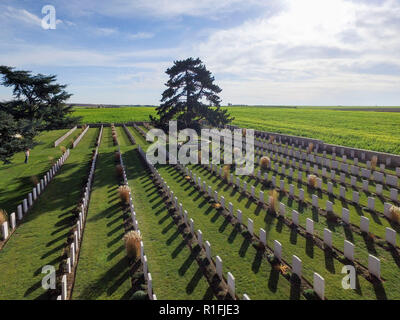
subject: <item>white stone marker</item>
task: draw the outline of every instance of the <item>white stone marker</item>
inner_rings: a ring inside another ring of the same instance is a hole
[[[393,201],[398,201],[398,191],[397,189],[391,188],[390,191],[390,199]]]
[[[379,259],[374,256],[370,254],[368,258],[368,271],[373,275],[379,279],[380,279],[380,259]]]
[[[390,228],[386,228],[386,241],[390,244],[394,246],[396,246],[396,231]]]
[[[251,188],[251,195],[254,199],[255,192],[255,188],[253,185]]]
[[[260,228],[260,242],[264,244],[265,247],[266,245],[266,231],[264,229]]]
[[[24,199],[23,202],[23,211],[25,215],[28,211],[28,203],[27,199]]]
[[[253,236],[254,232],[254,223],[252,219],[248,218],[247,225],[249,233]]]
[[[295,255],[293,255],[292,260],[292,272],[298,276],[300,279],[302,275],[302,260],[300,259]]]
[[[33,196],[33,200],[36,201],[37,199],[37,192],[36,188],[33,188],[32,191]]]
[[[224,207],[225,209],[225,200],[224,196],[221,196],[220,199],[220,203],[223,209]]]
[[[360,228],[362,232],[368,233],[369,231],[369,219],[367,217],[361,216],[360,221]]]
[[[313,286],[314,290],[318,297],[322,300],[324,300],[325,284],[324,278],[319,275],[319,274],[314,272],[314,277]]]
[[[194,222],[192,218],[189,220],[190,229],[192,234],[194,235],[195,234],[194,227]]]
[[[365,191],[368,192],[369,188],[369,181],[367,180],[363,180],[363,184],[362,188],[364,192]]]
[[[353,191],[352,201],[357,204],[359,204],[359,192],[355,191]]]
[[[212,261],[211,250],[211,243],[210,245],[209,241],[205,241],[205,247],[207,258],[210,262]]]
[[[353,261],[354,261],[354,253],[355,245],[347,240],[345,240],[344,243],[344,255],[348,260]]]
[[[202,242],[203,236],[201,230],[198,230],[197,233],[197,237],[199,245],[202,246],[202,244],[203,240]]]
[[[308,218],[306,220],[306,232],[311,235],[315,234],[314,233],[314,221],[312,219]]]
[[[382,195],[383,191],[383,185],[381,184],[376,184],[376,194],[378,195]]]
[[[22,209],[22,205],[18,205],[17,210],[17,212],[18,220],[22,220],[23,216]]]
[[[327,191],[329,194],[333,194],[333,184],[332,182],[328,182],[327,185]]]
[[[219,256],[216,256],[216,269],[217,273],[221,280],[223,278],[223,274],[222,270],[223,265],[222,260]]]
[[[218,192],[216,191],[214,191],[214,201],[218,203]]]
[[[304,191],[305,190],[301,189],[299,191],[299,197],[300,201],[304,202]]]
[[[4,240],[6,240],[8,237],[9,236],[8,223],[6,220],[1,226],[2,238]]]
[[[67,258],[66,265],[67,272],[68,274],[71,273],[72,269],[71,266],[71,262],[70,258]]]
[[[10,218],[10,222],[11,228],[13,231],[16,227],[16,216],[14,211],[12,214],[11,212]]]
[[[259,193],[259,202],[263,204],[264,204],[264,193],[265,192],[261,191]]]
[[[276,240],[274,240],[274,254],[276,258],[280,261],[281,261],[282,257],[282,246],[280,242]]]
[[[299,214],[296,210],[292,210],[292,222],[297,226],[299,226]]]
[[[327,200],[326,203],[326,211],[329,212],[333,212],[333,203],[331,201]]]
[[[329,229],[325,228],[324,231],[324,241],[325,245],[326,245],[330,248],[332,248],[332,233]]]
[[[316,208],[318,208],[318,196],[316,195],[312,195],[312,206]]]
[[[70,247],[70,251],[71,265],[74,266],[75,262],[75,245],[73,242]]]
[[[228,271],[227,278],[228,284],[228,288],[229,292],[232,297],[235,297],[235,279],[233,275],[229,272]]]
[[[286,208],[285,204],[284,204],[280,202],[279,205],[279,216],[280,216],[284,217],[286,212]]]
[[[153,295],[152,282],[152,278],[151,273],[148,273],[147,276],[147,280],[148,286],[147,284],[148,294],[148,295],[151,300]]]
[[[228,208],[230,215],[233,215],[233,204],[230,202],[229,201]]]
[[[240,224],[241,222],[242,224],[242,211],[238,209],[237,212],[237,218]]]
[[[289,189],[289,193],[290,197],[293,197],[294,195],[294,185],[292,184],[290,184]]]
[[[342,208],[342,221],[347,224],[350,224],[350,222],[349,218],[350,214],[349,209],[345,208]]]
[[[390,209],[392,206],[392,204],[390,203],[384,203],[384,215],[390,219],[391,219],[391,216]]]
[[[64,274],[62,277],[62,283],[61,287],[62,291],[61,296],[61,300],[67,300],[67,276]]]
[[[28,204],[30,208],[33,204],[33,200],[32,193],[29,193],[28,196]]]
[[[371,197],[368,197],[368,209],[374,211],[375,209],[375,198]]]

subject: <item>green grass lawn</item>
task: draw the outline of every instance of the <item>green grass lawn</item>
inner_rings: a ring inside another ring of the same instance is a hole
[[[27,197],[28,193],[32,192],[32,188],[35,186],[31,179],[34,175],[40,180],[43,176],[52,166],[52,161],[57,161],[62,155],[60,148],[54,148],[54,142],[68,130],[55,130],[41,133],[35,140],[39,143],[31,152],[28,164],[24,163],[25,157],[24,152],[17,153],[11,160],[12,164],[0,164],[0,209],[5,209],[9,214],[16,211],[17,206]]]
[[[125,232],[123,222],[123,213],[118,191],[118,180],[115,173],[115,165],[114,154],[117,147],[109,147],[112,142],[111,131],[110,127],[104,127],[102,141],[99,149],[99,153],[92,192],[78,265],[72,299],[85,300],[113,300],[130,299],[133,294],[128,259],[126,255],[123,239]]]
[[[139,154],[136,149],[127,151],[123,153],[124,162],[126,166],[128,179],[132,190],[134,205],[143,239],[145,251],[148,261],[149,267],[153,280],[153,290],[158,299],[187,300],[213,299],[214,295],[197,263],[195,259],[195,255],[191,253],[177,227],[159,195],[157,189],[139,158]]]
[[[34,205],[30,212],[25,216],[23,223],[12,236],[6,245],[0,252],[0,300],[17,299],[47,299],[48,295],[41,286],[41,282],[44,275],[41,271],[43,266],[52,265],[57,269],[61,259],[61,255],[73,220],[70,213],[79,201],[81,187],[87,178],[92,149],[99,132],[99,129],[90,129],[77,148],[72,151],[70,156],[55,179],[49,184],[45,193]]]

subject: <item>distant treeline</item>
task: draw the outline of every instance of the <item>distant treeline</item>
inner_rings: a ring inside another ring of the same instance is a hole
[[[154,105],[119,105],[101,104],[85,104],[76,103],[72,104],[69,104],[67,105],[72,107],[79,108],[115,108],[134,107],[154,107]]]

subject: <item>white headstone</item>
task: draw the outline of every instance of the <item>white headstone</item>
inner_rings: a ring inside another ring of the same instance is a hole
[[[349,218],[350,214],[349,209],[345,208],[342,208],[342,219],[344,223],[349,224],[350,224],[350,222]]]
[[[205,241],[205,248],[207,257],[210,262],[212,260],[211,253],[211,243],[210,245],[209,241]]]
[[[16,216],[14,211],[12,214],[11,212],[10,218],[10,222],[11,228],[13,231],[16,227]]]
[[[203,239],[201,230],[198,230],[197,233],[197,237],[199,245],[202,246],[202,239]]]
[[[1,226],[2,238],[4,240],[8,239],[9,234],[8,223],[6,220]]]
[[[369,219],[367,217],[361,216],[360,221],[360,228],[362,232],[364,232],[368,233],[369,231]]]
[[[375,209],[375,198],[371,197],[368,197],[368,209],[374,211]]]
[[[312,206],[316,208],[318,208],[318,196],[316,195],[312,195]]]
[[[61,288],[62,289],[61,298],[63,300],[67,300],[67,277],[64,273],[63,277],[62,275],[62,279],[61,283],[62,281]]]
[[[390,199],[393,201],[398,201],[398,191],[397,189],[391,188],[390,191]]]
[[[266,247],[267,242],[266,244],[266,232],[265,230],[261,228],[260,231],[260,242],[264,244]]]
[[[353,261],[354,261],[354,251],[355,247],[354,244],[346,240],[344,242],[344,255],[348,260]]]
[[[229,292],[232,297],[235,297],[235,279],[233,275],[229,272],[228,271],[227,278],[228,284],[228,288]]]
[[[247,226],[248,228],[249,233],[253,236],[254,230],[254,223],[252,219],[248,218]]]
[[[324,241],[325,245],[329,247],[330,248],[332,248],[332,233],[329,229],[325,228],[324,231]]]
[[[314,276],[313,287],[315,292],[320,299],[324,300],[325,284],[324,278],[322,278],[319,274],[314,272]]]
[[[306,220],[306,232],[311,235],[315,234],[314,233],[314,221],[312,219],[308,218]]]
[[[331,201],[327,200],[326,203],[326,211],[329,212],[333,212],[333,203]]]
[[[223,273],[222,269],[223,265],[222,260],[219,256],[216,256],[216,269],[217,273],[221,280],[223,277]]]
[[[242,224],[242,211],[238,209],[237,212],[237,218],[240,224],[241,222]]]
[[[391,245],[396,246],[396,231],[390,228],[386,228],[386,241],[391,244]]]
[[[22,220],[23,216],[22,209],[22,205],[18,205],[17,210],[17,212],[18,220]]]
[[[282,260],[282,246],[280,242],[276,240],[274,240],[274,254],[276,258],[280,261]]]
[[[370,254],[368,258],[368,271],[373,275],[379,279],[380,279],[380,259],[379,259],[374,256]]]
[[[300,279],[302,275],[302,263],[301,259],[300,259],[295,255],[293,255],[292,260],[292,272],[298,276]]]
[[[299,226],[299,215],[298,211],[294,210],[292,210],[292,222],[297,226]]]

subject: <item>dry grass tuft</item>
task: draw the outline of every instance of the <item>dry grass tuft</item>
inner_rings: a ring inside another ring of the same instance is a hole
[[[224,165],[223,170],[223,179],[227,181],[228,181],[230,173],[231,166],[228,164],[229,165]]]
[[[389,210],[391,220],[395,222],[400,224],[400,207],[399,207],[392,205],[390,209]]]
[[[120,152],[115,152],[115,160],[118,162],[120,162],[121,155]]]
[[[64,146],[60,146],[60,149],[63,155],[66,151],[66,147]]]
[[[276,190],[272,190],[269,196],[268,206],[268,210],[272,213],[276,213],[278,209],[278,195],[279,195],[277,191]]]
[[[378,163],[378,157],[375,155],[374,155],[371,160],[371,168],[374,172],[375,171]]]
[[[138,232],[134,231],[129,231],[129,232],[125,234],[123,238],[128,258],[133,258],[136,260],[140,255],[140,242],[142,241],[142,237],[141,236]]]
[[[307,150],[308,153],[312,153],[314,148],[314,144],[313,143],[309,143]]]
[[[30,179],[34,186],[36,186],[39,182],[39,178],[38,180],[37,176],[31,176],[31,178]]]
[[[187,180],[191,180],[191,177],[187,175],[188,176],[185,176],[186,181]]]
[[[130,199],[130,190],[129,186],[125,185],[123,185],[119,187],[118,192],[121,200],[124,204],[128,204]]]
[[[118,177],[122,178],[123,176],[123,168],[122,166],[118,164],[116,167],[116,173]]]
[[[269,168],[270,162],[270,158],[266,156],[263,156],[260,160],[260,165],[261,169],[265,170]]]
[[[272,143],[270,144],[274,143],[275,139],[275,136],[274,135],[270,135],[269,138],[269,143]]]
[[[222,205],[219,203],[214,203],[212,206],[216,209],[222,209]]]
[[[8,221],[8,215],[6,211],[2,209],[0,209],[0,224],[1,226],[4,222]]]
[[[308,177],[308,185],[313,188],[316,188],[317,184],[317,176],[312,174],[311,173]]]

